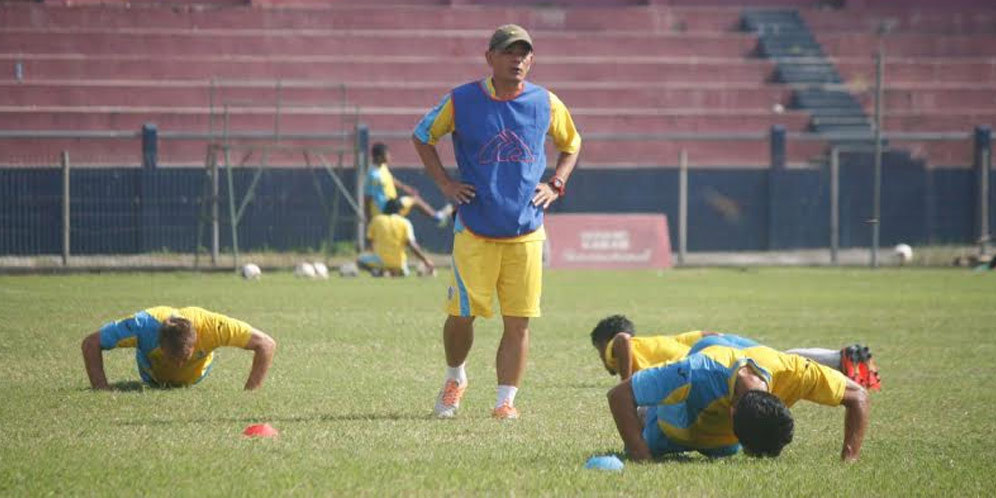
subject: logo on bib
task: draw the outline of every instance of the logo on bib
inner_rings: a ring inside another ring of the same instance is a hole
[[[504,129],[493,138],[481,149],[478,160],[480,164],[489,164],[505,162],[530,163],[536,160],[529,148],[522,139],[511,130]]]

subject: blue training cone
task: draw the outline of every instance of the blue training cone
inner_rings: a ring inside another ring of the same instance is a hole
[[[615,455],[607,455],[605,456],[594,456],[589,459],[585,465],[585,469],[591,469],[609,471],[622,471],[624,467],[624,463]]]

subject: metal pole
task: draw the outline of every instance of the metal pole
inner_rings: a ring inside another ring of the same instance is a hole
[[[833,147],[830,153],[830,259],[833,266],[839,266],[839,219],[840,215],[839,206],[839,148]]]
[[[211,152],[210,172],[211,176],[211,201],[211,262],[212,266],[217,266],[219,257],[220,245],[219,197],[220,186],[217,151],[216,149]]]
[[[370,146],[369,139],[369,128],[363,124],[358,124],[355,128],[354,146],[355,160],[355,177],[357,207],[355,208],[357,213],[357,250],[362,253],[365,249],[365,241],[366,237],[365,226],[366,222],[365,217],[365,210],[366,202],[364,189],[369,158],[367,152]]]
[[[990,239],[989,226],[989,197],[990,151],[988,147],[982,151],[981,158],[980,184],[979,207],[980,232],[979,249],[979,255],[986,255],[988,251],[988,243]]]
[[[63,150],[61,154],[61,160],[63,183],[63,199],[62,220],[63,224],[62,243],[62,262],[63,266],[68,266],[70,253],[71,214],[70,207],[71,198],[70,185],[70,164],[68,151]]]
[[[883,153],[882,138],[883,106],[884,54],[884,49],[880,41],[876,56],[876,83],[875,106],[875,121],[874,138],[875,144],[874,163],[873,200],[873,215],[871,220],[872,230],[871,267],[875,268],[879,267],[878,258],[880,239],[881,197],[882,177],[882,157]]]
[[[684,265],[687,251],[687,215],[688,193],[688,158],[686,149],[681,149],[679,156],[679,218],[678,222],[679,228],[679,244],[678,261],[680,265]]]

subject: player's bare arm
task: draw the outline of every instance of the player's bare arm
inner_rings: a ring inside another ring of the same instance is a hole
[[[255,390],[262,386],[264,380],[272,363],[276,348],[276,342],[267,334],[254,329],[250,339],[244,349],[255,352],[249,376],[245,385],[245,390]]]
[[[629,379],[632,373],[631,335],[624,333],[620,333],[615,336],[612,342],[613,354],[616,359],[617,372],[622,382]]]
[[[472,185],[455,181],[449,177],[444,168],[435,146],[424,143],[416,137],[413,137],[413,142],[416,150],[424,166],[426,171],[447,198],[461,204],[469,203],[475,197],[475,191]]]
[[[842,461],[854,461],[859,458],[865,432],[867,428],[870,412],[870,405],[867,391],[849,378],[843,399],[841,403],[845,408],[845,420],[844,441],[841,456]]]
[[[550,184],[552,178],[540,183],[536,186],[534,196],[532,200],[533,205],[545,209],[561,196]],[[565,186],[579,158],[579,153],[569,153],[561,152],[559,156],[553,177],[559,179]]]
[[[110,390],[104,370],[102,352],[100,344],[100,332],[98,331],[87,336],[82,342],[82,353],[87,374],[93,390]]]
[[[649,460],[652,456],[648,445],[642,435],[642,426],[630,381],[628,380],[619,384],[610,390],[608,394],[608,402],[619,433],[624,443],[626,451],[630,458],[635,461]]]
[[[428,257],[417,242],[413,240],[409,240],[409,245],[414,255],[420,259],[425,266],[427,271],[427,275],[433,275],[435,267],[432,261]]]

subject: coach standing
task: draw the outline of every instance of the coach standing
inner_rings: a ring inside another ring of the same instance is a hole
[[[525,80],[534,60],[533,41],[525,29],[515,25],[503,25],[494,32],[485,56],[493,76],[456,87],[420,121],[413,134],[414,145],[427,171],[444,194],[459,205],[454,225],[453,276],[448,292],[447,317],[442,333],[448,367],[446,377],[434,408],[438,418],[454,417],[467,384],[464,364],[473,343],[473,324],[475,317],[492,317],[492,301],[496,292],[505,328],[496,356],[498,388],[493,417],[501,419],[519,418],[513,402],[524,372],[529,342],[529,318],[539,316],[542,281],[543,210],[564,194],[567,181],[577,161],[581,140],[567,108],[554,94]],[[445,171],[435,145],[447,133],[451,133],[460,180],[453,180]],[[553,175],[544,180],[546,135],[550,135],[560,153]]]

